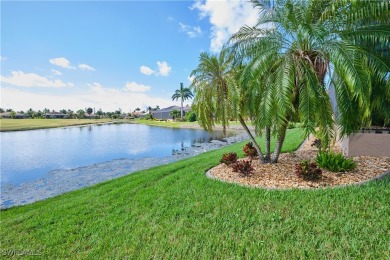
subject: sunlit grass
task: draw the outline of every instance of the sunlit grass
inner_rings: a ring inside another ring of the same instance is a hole
[[[44,258],[82,258],[179,259],[375,259],[389,259],[390,199],[389,178],[362,186],[315,190],[297,190],[283,191],[248,188],[205,178],[205,171],[217,164],[224,152],[237,152],[241,157],[243,142],[171,164],[157,167],[33,204],[1,211],[0,241],[2,250],[34,250],[41,253]],[[302,140],[300,129],[289,130],[283,150],[289,151],[297,148]]]
[[[80,125],[90,124],[103,123],[113,121],[112,119],[0,119],[0,131],[14,131],[25,130],[40,129],[60,127]]]

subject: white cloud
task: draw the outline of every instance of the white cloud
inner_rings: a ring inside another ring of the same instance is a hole
[[[0,61],[4,61],[8,58],[2,56],[0,56]]]
[[[30,108],[37,110],[46,107],[50,109],[59,110],[64,108],[76,111],[79,109],[84,109],[85,107],[100,108],[104,111],[114,111],[120,108],[125,112],[133,111],[137,107],[142,108],[148,106],[154,107],[158,105],[162,108],[170,106],[174,104],[170,98],[163,99],[163,98],[149,96],[144,93],[131,92],[121,89],[105,87],[98,83],[88,84],[88,89],[77,93],[58,93],[54,94],[40,93],[33,93],[27,90],[20,90],[6,87],[2,87],[1,94],[0,107],[12,108],[16,110],[26,110]]]
[[[170,67],[166,61],[157,61],[157,66],[159,67],[155,70],[143,65],[140,68],[140,72],[146,75],[150,75],[154,74],[156,76],[168,76],[172,68]]]
[[[184,24],[180,22],[179,21],[180,31],[181,31],[186,33],[190,38],[194,38],[200,35],[201,35],[202,31],[200,27],[198,26],[192,26]]]
[[[171,70],[171,68],[166,61],[161,61],[163,62],[157,61],[158,69],[158,75],[164,76],[168,76]]]
[[[62,75],[62,73],[60,71],[52,69],[51,72],[55,75]]]
[[[54,88],[69,87],[74,85],[71,83],[65,83],[60,80],[50,80],[44,77],[34,73],[25,73],[21,71],[12,71],[11,73],[12,75],[8,77],[1,76],[1,80],[2,82],[18,86],[27,87],[45,87]]]
[[[59,58],[54,58],[49,60],[49,62],[53,64],[64,68],[71,69],[76,69],[75,67],[70,65],[70,61],[67,59],[63,57]]]
[[[207,0],[197,0],[192,9],[198,10],[201,18],[205,18],[208,17],[211,25],[211,35],[210,50],[214,52],[219,52],[232,34],[237,32],[243,25],[255,26],[258,15],[258,10],[253,7],[252,4],[246,1],[228,0],[219,1]]]
[[[92,67],[86,64],[79,64],[78,66],[81,70],[94,71],[95,71],[95,68]]]
[[[150,75],[155,73],[155,71],[148,67],[143,65],[143,66],[140,67],[140,72],[146,75]]]
[[[151,88],[150,86],[142,85],[144,84],[139,84],[135,82],[127,82],[126,85],[123,90],[133,92],[145,92],[150,90]]]

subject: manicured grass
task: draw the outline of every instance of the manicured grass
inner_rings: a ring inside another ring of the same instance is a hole
[[[292,190],[288,191],[248,188],[205,178],[205,171],[217,164],[223,153],[234,151],[242,156],[241,143],[164,166],[157,167],[30,205],[14,208],[1,212],[0,242],[2,250],[29,250],[42,253],[45,258],[82,258],[179,259],[340,259],[389,259],[390,178],[360,186],[319,190]],[[284,150],[288,151],[298,147],[301,141],[299,129],[289,130]]]
[[[0,131],[16,131],[25,130],[40,129],[60,127],[69,126],[81,125],[90,124],[103,123],[113,121],[112,119],[0,119]]]

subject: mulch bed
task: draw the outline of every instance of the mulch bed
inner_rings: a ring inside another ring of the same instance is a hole
[[[209,176],[226,182],[249,186],[267,188],[279,188],[283,189],[290,188],[316,188],[355,184],[367,181],[375,178],[390,170],[390,157],[375,157],[363,156],[353,157],[353,160],[357,163],[357,167],[353,170],[348,172],[343,172],[337,173],[322,169],[322,179],[314,181],[307,181],[300,178],[295,174],[295,165],[303,160],[309,160],[314,161],[317,153],[316,149],[311,148],[307,143],[311,143],[309,139],[304,146],[302,146],[300,150],[293,153],[285,153],[280,155],[278,164],[260,164],[258,158],[252,159],[252,166],[254,169],[254,174],[250,176],[244,176],[239,173],[233,171],[231,167],[221,164],[211,169],[208,173]],[[339,151],[338,146],[331,150]],[[249,158],[239,159],[242,160],[248,160]]]

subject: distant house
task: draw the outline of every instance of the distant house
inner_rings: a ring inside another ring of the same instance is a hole
[[[24,119],[29,118],[29,115],[20,113],[16,113],[14,117],[16,119]],[[11,116],[11,112],[2,112],[4,113],[0,113],[0,118],[12,118]]]
[[[62,119],[66,117],[66,114],[54,111],[50,112],[49,112],[45,114],[45,118],[48,119],[55,119],[60,118]]]
[[[154,119],[162,120],[166,120],[173,119],[171,115],[170,114],[173,110],[177,110],[180,111],[182,107],[178,106],[171,106],[169,107],[154,111],[151,112],[153,116]],[[188,106],[184,106],[186,107],[183,107],[183,115],[187,114],[185,113],[187,112],[191,110],[192,109]]]
[[[146,113],[143,113],[139,111],[136,111],[131,114],[136,118],[143,118],[147,116],[148,115],[147,111]]]

